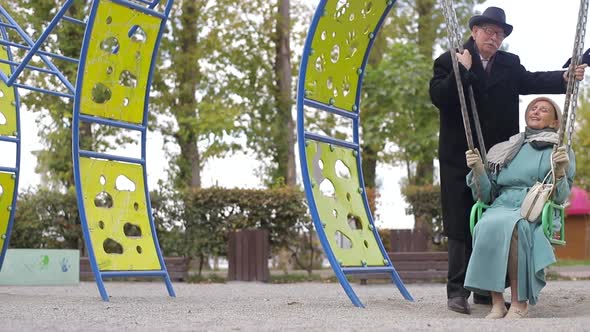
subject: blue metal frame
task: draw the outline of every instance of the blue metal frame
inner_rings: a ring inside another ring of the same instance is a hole
[[[107,119],[82,115],[80,113],[81,94],[82,84],[77,84],[74,104],[73,125],[73,152],[74,174],[79,209],[83,232],[88,251],[88,256],[99,291],[103,300],[108,302],[109,298],[104,285],[103,277],[163,277],[168,292],[171,297],[176,296],[164,261],[157,237],[155,225],[153,219],[148,187],[146,165],[146,137],[148,121],[149,89],[150,89],[159,46],[162,34],[173,3],[172,0],[167,2],[164,14],[151,10],[158,4],[159,0],[151,2],[148,9],[124,0],[109,0],[115,3],[135,9],[162,19],[152,56],[152,60],[148,75],[144,113],[141,126],[133,125]],[[146,271],[109,271],[101,272],[98,267],[89,231],[83,197],[82,186],[80,175],[80,156],[128,162],[142,165],[145,191],[147,214],[153,231],[152,236],[162,270]],[[90,122],[122,128],[140,131],[142,155],[141,159],[131,158],[80,150],[79,141],[79,125],[81,121]],[[87,53],[93,26],[96,16],[96,11],[100,0],[94,0],[88,20],[81,52],[77,78],[76,82],[83,82]]]
[[[13,200],[11,206],[11,211],[5,235],[5,240],[0,252],[0,271],[2,268],[3,263],[9,244],[12,230],[14,223],[14,219],[16,207],[20,174],[21,142],[20,133],[21,133],[20,126],[20,98],[18,92],[17,87],[13,87],[15,96],[16,127],[16,132],[14,137],[8,137],[0,136],[0,141],[9,142],[16,144],[16,159],[14,168],[0,167],[0,171],[14,174],[15,181],[13,193]],[[4,27],[0,27],[0,34],[3,40],[7,40],[8,36]],[[10,47],[6,47],[8,56],[8,60],[12,62],[12,55]],[[15,67],[11,64],[11,71]]]
[[[6,43],[3,45],[31,49],[27,55],[29,59],[36,53],[54,73],[67,88],[70,92],[74,92],[75,88],[74,87],[52,62],[47,56],[50,56],[62,59],[68,61],[77,61],[77,60],[61,56],[61,55],[40,51],[38,49],[49,33],[40,39],[41,42],[35,43],[1,5],[0,8],[0,14],[10,23],[9,27],[16,30],[20,36],[30,47],[14,43]],[[0,71],[0,78],[9,85],[12,85],[18,77],[20,73],[28,63],[28,61],[23,61],[17,69],[18,71],[9,78]],[[58,14],[64,15],[66,10],[70,7],[74,0],[67,0],[66,2]],[[59,20],[55,16],[47,30],[53,29]],[[41,92],[52,94],[52,91],[38,91]],[[18,86],[22,88],[26,86]]]
[[[361,162],[361,156],[359,144],[359,126],[360,120],[359,107],[364,70],[366,66],[370,52],[374,42],[374,38],[370,39],[361,67],[355,101],[356,109],[354,113],[339,109],[333,106],[305,98],[305,81],[309,58],[312,52],[311,46],[319,22],[324,13],[327,0],[321,0],[316,10],[309,29],[305,43],[299,73],[297,100],[297,128],[300,163],[305,190],[311,215],[319,238],[325,253],[342,287],[354,305],[358,307],[364,307],[348,281],[345,274],[372,273],[390,273],[392,279],[405,299],[413,301],[412,297],[406,288],[394,267],[382,243],[369,208],[368,201],[365,191],[362,192],[365,209],[369,218],[370,227],[376,239],[384,259],[385,267],[353,267],[343,268],[337,260],[330,246],[322,225],[312,190],[312,185],[308,169],[306,147],[307,139],[329,143],[349,148],[356,152],[356,160],[359,173],[359,188],[365,188]],[[353,143],[325,136],[319,135],[305,131],[305,120],[304,105],[351,119],[353,123]],[[396,1],[389,1],[387,7],[371,35],[374,37],[380,29],[387,15]]]

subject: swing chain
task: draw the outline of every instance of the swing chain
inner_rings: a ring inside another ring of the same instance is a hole
[[[576,29],[575,41],[571,59],[571,64],[568,70],[568,79],[562,121],[559,132],[559,146],[563,145],[564,135],[567,126],[568,139],[566,146],[568,151],[571,147],[572,141],[572,135],[574,130],[579,88],[579,81],[576,80],[574,75],[576,67],[581,64],[584,46],[584,40],[586,32],[587,15],[589,6],[589,0],[581,0]]]
[[[463,53],[464,49],[462,44],[461,35],[457,18],[453,5],[452,0],[442,0],[442,4],[443,14],[445,18],[449,44],[449,52],[451,56],[454,74],[457,87],[461,110],[468,148],[473,151],[474,149],[473,136],[469,119],[462,80],[460,75],[458,62],[456,52]],[[480,151],[480,155],[487,173],[487,161],[486,150],[476,105],[473,89],[471,85],[468,85],[468,93]],[[474,182],[475,184],[478,200],[481,198],[481,191],[479,182],[476,177]]]

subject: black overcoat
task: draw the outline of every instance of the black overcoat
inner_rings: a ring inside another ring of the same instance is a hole
[[[487,151],[492,146],[519,132],[519,95],[534,94],[560,94],[565,92],[566,87],[563,77],[563,71],[537,72],[529,72],[520,63],[519,56],[503,51],[498,51],[492,60],[490,73],[485,72],[479,56],[475,49],[475,42],[471,37],[465,45],[472,55],[472,66],[469,71],[460,64],[460,70],[465,89],[465,99],[470,109],[466,86],[469,82],[473,88],[485,144]],[[473,202],[471,191],[466,184],[466,176],[469,170],[466,165],[465,152],[468,148],[463,123],[457,89],[453,71],[450,53],[447,51],[435,60],[429,92],[433,103],[439,110],[440,126],[438,154],[440,166],[441,194],[444,234],[453,239],[460,240],[469,240],[469,215]],[[469,109],[474,144],[478,147],[475,129]]]

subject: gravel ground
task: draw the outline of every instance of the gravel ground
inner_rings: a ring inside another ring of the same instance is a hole
[[[168,297],[163,282],[108,282],[106,286],[111,298],[110,302],[102,302],[94,282],[83,282],[76,286],[62,287],[0,287],[0,331],[34,331],[159,330],[181,331],[196,330],[321,330],[502,330],[590,330],[590,281],[550,281],[543,291],[539,304],[530,308],[530,318],[514,321],[492,321],[483,319],[490,307],[472,304],[473,312],[470,316],[455,313],[446,309],[445,285],[441,284],[409,284],[408,288],[416,302],[405,302],[393,284],[352,285],[367,307],[363,309],[353,307],[338,283],[269,284],[236,282],[224,284],[174,284],[177,298]]]

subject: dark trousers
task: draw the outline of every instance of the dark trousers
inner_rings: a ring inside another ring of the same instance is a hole
[[[457,297],[462,297],[469,298],[470,292],[463,287],[465,279],[468,264],[472,250],[472,241],[470,236],[467,240],[464,241],[448,238],[448,265],[447,296],[448,298]]]

